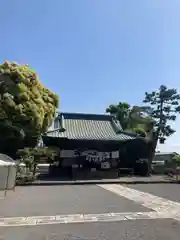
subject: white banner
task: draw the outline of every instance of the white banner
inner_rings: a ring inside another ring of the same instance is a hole
[[[114,159],[119,157],[119,153],[118,151],[110,152],[112,153],[108,152],[101,152],[93,150],[88,150],[80,152],[81,151],[77,152],[77,150],[61,150],[61,157],[64,158],[71,158],[79,156],[77,155],[82,156],[86,156],[86,159],[90,161],[102,161],[106,159],[110,159],[110,158]]]

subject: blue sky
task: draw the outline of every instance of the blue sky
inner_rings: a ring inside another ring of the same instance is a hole
[[[29,1],[17,0],[0,0],[0,30],[1,34],[0,41],[0,63],[5,60],[16,61],[20,63],[27,63],[38,72],[41,81],[49,88],[57,93],[60,97],[60,111],[103,113],[108,105],[120,101],[126,101],[133,105],[140,104],[144,96],[144,92],[153,90],[164,84],[170,87],[176,87],[179,91],[180,79],[180,0],[174,0],[33,0]],[[165,145],[160,148],[163,150],[171,150],[173,145],[177,148],[180,137],[180,121],[178,120],[175,125],[177,133],[167,141]]]

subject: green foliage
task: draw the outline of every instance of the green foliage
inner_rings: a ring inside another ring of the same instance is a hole
[[[124,102],[120,102],[116,105],[111,104],[105,111],[115,116],[120,122],[122,126],[122,128],[126,130],[126,131],[130,131],[129,130],[137,133],[141,136],[146,136],[146,132],[150,131],[152,124],[152,118],[149,117],[147,113],[149,109],[148,107],[140,106],[135,106],[131,107],[128,103]]]
[[[33,148],[25,148],[23,149],[19,149],[17,153],[18,158],[19,156],[20,163],[24,163],[29,170],[32,171],[33,163],[34,160],[32,154]]]
[[[122,126],[123,129],[126,129],[128,125],[128,121],[130,112],[131,111],[130,109],[130,105],[128,103],[124,102],[120,102],[116,105],[113,104],[109,105],[109,106],[106,110],[106,112],[111,114],[115,116],[120,122]]]
[[[19,149],[17,153],[18,158],[19,156],[20,163],[24,163],[29,172],[32,172],[34,176],[35,175],[38,162],[39,164],[41,156],[45,156],[53,161],[55,156],[58,154],[59,150],[60,149],[54,148],[42,147],[44,148],[27,148]]]
[[[175,88],[169,89],[163,85],[157,90],[150,93],[146,92],[145,94],[145,98],[143,102],[147,104],[146,106],[135,106],[131,107],[128,103],[120,102],[116,105],[111,104],[105,111],[115,116],[120,122],[124,130],[137,133],[141,136],[146,138],[149,150],[149,164],[153,159],[158,140],[163,144],[166,138],[173,134],[175,130],[171,128],[170,122],[176,120],[177,113],[180,113],[180,96]],[[150,171],[150,165],[149,168]]]
[[[9,137],[9,134],[3,133],[3,126],[6,125],[6,129],[10,132],[9,128],[10,129],[15,129],[18,131],[13,131],[13,135],[15,133],[20,135],[21,137],[23,133],[25,137],[30,138],[34,138],[36,143],[39,135],[47,131],[47,130],[52,123],[54,116],[55,118],[56,109],[58,106],[58,97],[53,93],[42,85],[39,80],[37,73],[31,70],[27,65],[22,66],[15,63],[11,63],[6,61],[0,65],[0,124],[1,138],[4,139],[4,143]]]
[[[17,153],[17,157],[18,155],[22,161],[23,162],[25,158],[34,157],[38,157],[46,155],[46,156],[51,157],[52,157],[58,154],[59,150],[59,148],[51,148],[47,147],[44,147],[40,148],[27,148],[19,149]]]
[[[149,115],[149,107],[143,106],[133,106],[131,109],[130,115],[129,118],[129,127],[137,127],[137,126],[144,129],[147,133],[148,132],[152,129],[153,120]]]
[[[12,123],[9,121],[5,119],[6,120],[0,119],[0,136],[5,136],[9,138],[10,139],[16,138],[18,139],[22,139],[24,138],[24,134],[23,130],[22,130],[17,126],[12,126]]]
[[[173,156],[173,160],[176,165],[176,166],[180,166],[180,154],[177,154]]]
[[[146,137],[146,133],[144,129],[139,127],[134,128],[132,129],[133,131],[134,132],[141,136],[142,137]]]
[[[163,85],[156,91],[154,91],[150,93],[145,92],[145,98],[144,103],[150,104],[149,105],[149,115],[154,121],[154,126],[153,126],[156,133],[156,138],[160,140],[160,143],[164,143],[167,137],[168,137],[174,133],[175,131],[176,130],[172,129],[169,123],[170,121],[174,121],[176,120],[176,116],[180,111],[180,95],[178,94],[176,89],[169,89],[165,86]]]
[[[174,166],[175,168],[176,180],[179,181],[180,169],[180,154],[175,154],[173,157]]]

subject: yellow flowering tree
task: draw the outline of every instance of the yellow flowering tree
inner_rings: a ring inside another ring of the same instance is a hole
[[[0,65],[0,150],[3,152],[11,152],[10,148],[13,148],[12,143],[14,143],[14,148],[17,148],[22,141],[28,145],[33,145],[35,146],[40,135],[46,132],[49,127],[54,119],[59,100],[58,101],[58,96],[45,87],[40,81],[36,72],[30,69],[28,65],[20,65],[16,63],[6,61]]]

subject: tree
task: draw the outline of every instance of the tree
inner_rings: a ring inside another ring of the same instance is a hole
[[[140,127],[135,127],[137,128],[133,128],[132,131],[136,133],[140,136],[145,138],[146,137],[146,133],[144,129]]]
[[[131,111],[130,109],[130,105],[128,103],[124,102],[120,102],[116,105],[113,104],[109,105],[109,106],[106,110],[106,112],[111,114],[115,116],[120,122],[123,129],[126,129],[128,125],[128,121],[130,112]]]
[[[33,167],[33,163],[32,154],[33,149],[31,148],[23,148],[25,149],[20,149],[17,151],[17,155],[19,159],[20,163],[21,163],[25,164],[26,168],[31,172]]]
[[[174,154],[173,158],[173,162],[174,162],[176,167],[179,167],[180,165],[180,155],[178,154]]]
[[[56,108],[58,107],[58,97],[53,93],[42,85],[39,80],[37,73],[29,68],[28,65],[19,65],[16,63],[11,63],[7,61],[0,65],[0,140],[7,149],[0,149],[2,151],[6,151],[7,155],[11,149],[9,141],[16,143],[23,138],[23,143],[29,146],[35,146],[40,135],[46,132],[52,122],[56,112]]]
[[[12,157],[14,157],[14,155],[19,147],[20,147],[22,142],[24,138],[24,133],[20,128],[16,126],[12,126],[11,122],[7,120],[0,119],[0,152],[5,153],[6,153]]]
[[[176,178],[177,182],[179,180],[180,166],[180,155],[179,154],[175,154],[173,157],[173,161],[175,165]]]
[[[150,93],[145,92],[145,98],[143,102],[149,104],[148,115],[154,120],[153,124],[152,145],[152,149],[150,158],[152,162],[158,141],[159,139],[160,143],[164,143],[167,137],[171,136],[175,131],[175,130],[171,128],[170,121],[174,121],[176,120],[176,116],[180,111],[180,95],[178,94],[176,89],[168,89],[165,85],[161,85],[159,89]]]
[[[36,173],[38,163],[41,163],[41,157],[45,157],[51,160],[52,163],[54,161],[54,157],[59,154],[59,148],[54,148],[44,147],[40,148],[36,147],[34,148],[27,148],[19,149],[17,153],[18,157],[19,157],[20,163],[24,163],[26,167],[28,170],[28,172],[32,173],[33,178],[34,177]]]
[[[106,112],[110,113],[110,114],[115,116],[117,120],[119,120],[123,129],[124,130],[134,132],[144,137],[146,136],[146,130],[148,133],[150,126],[150,122],[153,120],[146,114],[145,114],[149,108],[148,107],[140,106],[135,106],[131,107],[130,104],[129,104],[125,102],[120,102],[116,105],[112,104],[106,109]]]
[[[140,136],[145,137],[147,136],[152,129],[153,123],[153,119],[149,116],[148,111],[149,113],[149,107],[143,106],[133,106],[131,109],[129,117],[128,125],[128,129],[132,129],[132,130],[140,135]]]

